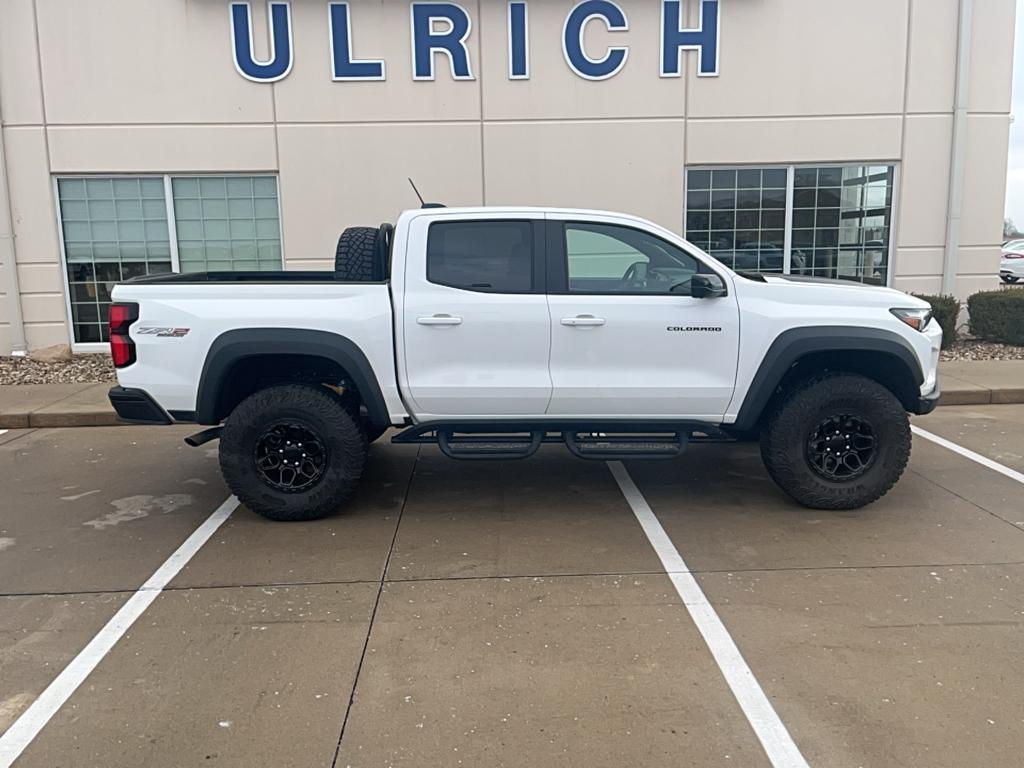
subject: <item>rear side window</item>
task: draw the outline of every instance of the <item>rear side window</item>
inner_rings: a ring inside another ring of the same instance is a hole
[[[529,293],[533,285],[533,239],[532,224],[527,221],[482,221],[478,222],[440,222],[430,225],[427,247],[427,280],[433,283],[472,291],[508,293]]]

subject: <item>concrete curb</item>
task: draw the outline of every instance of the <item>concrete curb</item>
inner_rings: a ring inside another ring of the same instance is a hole
[[[67,401],[62,401],[50,406],[29,412],[12,412],[0,413],[0,429],[55,428],[108,426],[133,426],[120,421],[112,410],[103,408],[85,409],[72,403],[63,409],[60,407]],[[938,406],[1024,404],[1024,388],[989,389],[977,387],[972,389],[952,389],[943,392]]]

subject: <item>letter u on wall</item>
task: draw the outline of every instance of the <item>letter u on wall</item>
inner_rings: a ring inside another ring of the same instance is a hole
[[[293,62],[293,49],[291,15],[289,2],[268,2],[270,42],[270,58],[264,62],[256,59],[254,49],[251,2],[232,2],[230,6],[233,57],[236,70],[244,77],[255,82],[274,82],[282,79],[290,73]]]

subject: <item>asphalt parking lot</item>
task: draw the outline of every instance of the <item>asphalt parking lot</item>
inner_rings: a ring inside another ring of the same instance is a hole
[[[17,756],[17,766],[744,766],[772,765],[769,753],[695,621],[706,606],[684,603],[609,465],[577,461],[555,446],[524,463],[451,463],[434,448],[392,445],[376,443],[362,488],[344,515],[309,524],[274,524],[236,508],[197,550],[63,703]],[[855,514],[814,512],[789,503],[766,476],[754,445],[705,445],[672,462],[626,463],[625,470],[699,586],[794,745],[813,766],[1019,765],[1024,737],[1024,484],[918,436],[909,470],[893,493]],[[0,436],[0,734],[8,729],[170,557],[229,498],[217,468],[215,444],[192,450],[180,441],[190,430],[170,427],[13,430]],[[1024,405],[946,407],[914,424],[1018,472],[1024,472]]]

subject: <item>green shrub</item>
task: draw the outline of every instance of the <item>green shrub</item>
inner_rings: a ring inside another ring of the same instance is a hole
[[[934,321],[938,322],[943,331],[942,349],[948,348],[953,345],[958,339],[957,323],[961,308],[961,304],[955,297],[948,295],[929,295],[913,294],[918,298],[928,302],[932,307]]]
[[[1024,346],[1024,291],[1011,290],[979,292],[968,298],[968,309],[970,316],[970,329],[973,335],[986,340]]]

